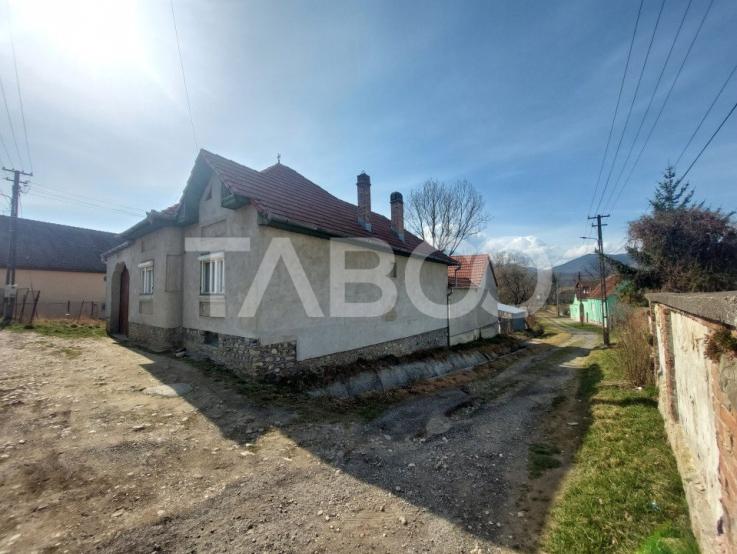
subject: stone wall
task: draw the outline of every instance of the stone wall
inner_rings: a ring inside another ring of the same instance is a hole
[[[207,359],[224,366],[240,377],[277,381],[306,378],[311,375],[319,377],[327,367],[338,368],[362,360],[372,360],[392,355],[398,357],[425,350],[447,346],[447,329],[441,329],[405,338],[298,362],[296,340],[263,345],[259,339],[186,328],[169,329],[129,322],[129,341],[157,352],[174,349],[183,346],[192,357]]]
[[[180,342],[180,328],[166,328],[138,323],[129,321],[129,332],[128,337],[131,342],[141,345],[155,352],[161,352],[175,348]]]
[[[223,365],[242,378],[254,378],[275,381],[287,379],[296,375],[302,370],[296,362],[296,342],[292,341],[269,344],[263,344],[257,339],[217,333],[194,329],[182,329],[182,342],[185,348],[192,354],[201,356]]]
[[[737,401],[737,359],[733,352],[721,352],[716,358],[707,356],[706,349],[714,333],[726,331],[737,337],[737,292],[693,294],[653,294],[648,296],[651,306],[651,327],[654,338],[653,350],[660,394],[659,406],[665,420],[667,433],[677,459],[689,505],[693,529],[704,552],[737,552]]]
[[[347,365],[360,359],[365,360],[372,360],[391,355],[399,357],[407,355],[414,352],[447,346],[448,342],[447,328],[442,328],[436,330],[400,339],[385,342],[361,348],[305,360],[301,364],[305,367],[315,370],[326,367]]]

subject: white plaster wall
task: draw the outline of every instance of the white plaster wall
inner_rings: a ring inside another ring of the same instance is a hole
[[[464,316],[450,319],[449,323],[450,329],[451,345],[460,344],[482,338],[490,338],[498,334],[498,311],[497,292],[491,269],[487,267],[486,274],[485,288],[453,289],[449,299],[450,304],[465,302],[467,297],[472,297],[474,308]],[[487,296],[486,304],[490,307],[490,312],[481,305]]]
[[[297,339],[298,360],[322,356],[446,328],[446,317],[436,319],[420,313],[409,299],[403,278],[408,258],[396,256],[398,298],[395,308],[384,316],[365,318],[330,317],[329,287],[330,241],[320,238],[260,225],[255,207],[247,206],[234,211],[221,207],[219,182],[213,178],[210,183],[211,199],[204,193],[200,203],[200,222],[185,229],[185,237],[201,237],[204,229],[221,231],[226,237],[250,237],[250,252],[225,252],[225,317],[200,316],[199,302],[208,300],[199,296],[199,252],[185,252],[183,269],[184,299],[182,320],[185,327],[243,336],[259,338],[266,343]],[[264,294],[261,306],[254,317],[241,319],[238,315],[264,255],[272,239],[286,237],[291,240],[325,317],[315,318],[307,316],[284,264],[280,262]],[[423,263],[421,282],[424,293],[437,304],[445,306],[447,286],[447,266],[432,262]],[[375,288],[368,286],[359,286],[349,290],[348,301],[368,301],[376,298]],[[378,263],[378,256],[391,256],[387,253],[370,252],[357,262],[359,266],[372,267]]]
[[[704,353],[705,342],[710,331],[704,324],[695,319],[675,311],[671,311],[673,340],[673,348],[679,419],[688,442],[692,455],[702,469],[708,504],[713,510],[713,522],[721,516],[720,501],[722,494],[718,476],[719,455],[716,434],[716,425],[711,390],[709,363]],[[664,361],[661,354],[661,365]]]

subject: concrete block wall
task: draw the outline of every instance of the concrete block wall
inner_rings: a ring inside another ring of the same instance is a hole
[[[654,357],[660,396],[659,406],[665,420],[667,433],[681,472],[691,515],[692,525],[703,552],[737,552],[737,358],[733,353],[723,352],[716,361],[706,355],[707,344],[714,332],[726,330],[737,338],[737,293],[727,293],[679,294],[662,293],[649,295]]]

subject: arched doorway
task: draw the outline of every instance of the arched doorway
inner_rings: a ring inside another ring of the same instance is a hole
[[[127,336],[128,334],[129,297],[129,273],[126,267],[123,267],[120,277],[120,289],[118,315],[118,333]]]
[[[116,265],[112,275],[110,291],[110,307],[108,325],[109,332],[113,334],[119,334],[128,335],[129,301],[129,288],[130,277],[125,263],[121,262]]]

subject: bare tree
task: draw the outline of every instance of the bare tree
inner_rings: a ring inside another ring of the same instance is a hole
[[[524,255],[511,252],[501,252],[492,255],[495,273],[497,278],[499,301],[506,304],[519,306],[531,299],[534,293],[537,281],[535,272],[530,269],[530,261]]]
[[[465,240],[479,233],[488,220],[483,198],[468,180],[460,180],[452,184],[432,179],[410,192],[407,219],[409,229],[437,249],[452,255]]]

